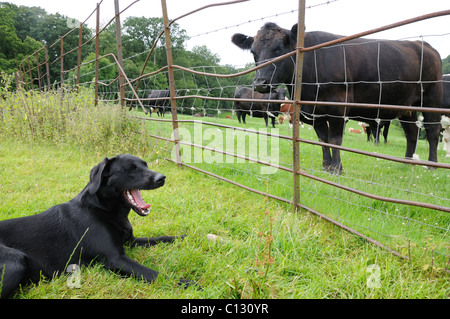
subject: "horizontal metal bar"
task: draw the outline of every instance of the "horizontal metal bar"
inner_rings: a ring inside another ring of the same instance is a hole
[[[265,193],[251,188],[233,181],[220,176],[204,170],[198,168],[194,166],[189,165],[185,163],[182,162],[178,164],[180,164],[183,166],[190,168],[205,174],[213,177],[227,182],[236,186],[238,186],[252,192],[274,199],[284,202],[292,204],[292,201],[285,199],[281,197]],[[166,160],[176,163],[177,162],[171,159],[167,158],[166,158]]]
[[[373,244],[388,251],[396,256],[400,257],[404,259],[409,260],[409,258],[396,251],[369,237],[343,224],[321,213],[302,204],[298,203],[297,206],[298,207],[307,211],[339,227],[355,235],[360,237]]]
[[[395,23],[394,23],[377,28],[362,32],[349,36],[344,37],[317,45],[306,48],[297,48],[302,52],[314,51],[321,48],[330,46],[342,43],[351,40],[365,36],[377,33],[391,29],[410,24],[421,21],[446,15],[450,15],[450,10],[446,10],[442,11],[434,12],[429,14],[423,15],[408,19]]]
[[[231,98],[215,97],[196,95],[187,95],[185,96],[177,96],[173,99],[179,100],[184,99],[199,99],[219,101],[227,101],[232,102],[237,101],[242,102],[265,103],[270,103],[291,104],[298,103],[302,105],[336,106],[340,107],[361,108],[379,109],[401,111],[425,112],[430,113],[450,114],[450,108],[439,108],[423,106],[421,107],[396,105],[361,103],[352,103],[329,101],[310,101],[300,100],[296,101],[292,100],[279,100],[257,99],[239,99]],[[170,100],[169,96],[164,98],[154,98],[151,100]],[[140,99],[144,101],[149,99]]]
[[[361,108],[380,109],[400,111],[405,111],[422,112],[431,113],[450,114],[450,109],[446,108],[441,108],[422,106],[423,107],[412,106],[394,105],[380,104],[358,103],[351,103],[328,101],[308,101],[300,100],[294,102],[304,105],[329,106],[348,107]],[[291,101],[287,101],[283,103],[288,103]]]
[[[398,199],[390,198],[372,194],[365,192],[346,186],[306,173],[300,170],[301,171],[297,171],[297,174],[320,182],[335,187],[357,194],[365,197],[377,200],[382,201],[400,204],[413,206],[427,208],[441,211],[449,213],[450,211],[450,207],[446,207],[432,204],[414,201]]]
[[[365,151],[351,148],[323,142],[317,141],[313,141],[301,138],[297,138],[296,141],[303,143],[320,146],[323,146],[341,150],[372,157],[397,162],[414,165],[419,165],[433,167],[441,168],[450,169],[450,164],[434,162],[430,161],[422,160],[417,160],[405,158],[401,158],[389,155],[384,154]]]
[[[180,140],[179,143],[185,145],[199,148],[223,154],[229,156],[246,160],[250,162],[261,164],[279,169],[293,173],[293,170],[285,167],[273,164],[256,159],[232,153],[227,152],[219,149],[215,149],[201,145],[191,143],[183,141]]]

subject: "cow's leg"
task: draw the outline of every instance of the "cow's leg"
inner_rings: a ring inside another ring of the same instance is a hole
[[[372,126],[370,125],[366,127],[367,141],[368,143],[371,139],[372,129]]]
[[[437,150],[439,141],[440,131],[441,127],[440,120],[441,115],[437,113],[429,113],[423,112],[424,121],[424,125],[429,146],[429,155],[428,160],[430,161],[437,162]]]
[[[344,119],[337,118],[329,120],[329,131],[328,136],[329,143],[340,146],[342,145],[343,135],[345,123]],[[338,149],[332,148],[332,158],[330,172],[334,174],[341,174],[343,168],[341,163],[340,150]]]
[[[388,122],[385,122],[383,129],[383,133],[384,141],[385,145],[387,142],[387,138],[389,130],[390,125],[390,121],[386,121]]]
[[[437,162],[437,150],[438,146],[441,127],[441,115],[437,113],[430,113],[422,112],[424,119],[424,124],[426,135],[429,145],[429,155],[428,160],[430,161]],[[437,108],[442,107],[443,90],[442,83],[436,82],[429,86],[424,93],[423,98],[423,105],[427,107],[433,107]]]
[[[380,138],[380,134],[382,126],[380,121],[379,123],[375,122],[374,127],[373,136],[374,134],[374,141],[375,145],[378,145]]]
[[[399,117],[402,126],[405,133],[406,140],[407,146],[406,144],[406,149],[405,158],[412,158],[414,153],[415,153],[417,142],[419,131],[419,129],[416,123],[417,121],[417,116],[415,112],[410,112],[409,116],[403,116]]]
[[[239,123],[241,123],[241,115],[242,115],[240,111],[237,111],[236,114],[237,118]]]
[[[328,143],[328,125],[326,121],[315,120],[314,125],[314,129],[317,135],[320,142]],[[331,167],[332,161],[330,150],[330,148],[326,146],[322,146],[323,161],[322,164],[322,170],[327,171],[329,171]]]

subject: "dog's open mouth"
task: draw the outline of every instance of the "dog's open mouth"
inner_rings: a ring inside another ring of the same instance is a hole
[[[125,198],[129,203],[130,204],[132,209],[138,214],[142,216],[146,216],[149,214],[151,205],[145,203],[139,190],[137,189],[131,189],[123,191],[123,194]]]

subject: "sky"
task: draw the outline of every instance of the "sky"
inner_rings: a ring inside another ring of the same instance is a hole
[[[290,29],[298,20],[298,0],[250,0],[245,2],[208,8],[176,21],[184,29],[191,38],[187,43],[187,48],[191,49],[197,45],[206,45],[211,51],[219,56],[221,63],[242,66],[253,61],[251,54],[235,46],[230,40],[234,32],[254,36],[265,22],[274,22],[283,28]],[[305,21],[306,31],[325,31],[341,35],[351,35],[422,15],[444,10],[450,10],[450,0],[306,0]],[[417,40],[421,37],[439,51],[442,59],[450,55],[450,15],[442,17],[435,18],[373,35],[367,37],[385,39],[405,39]],[[97,1],[87,0],[0,0],[11,2],[17,5],[38,6],[52,14],[58,13],[84,22],[95,8]],[[174,19],[184,14],[209,4],[231,1],[227,0],[166,0],[169,19]],[[135,3],[121,15],[122,23],[127,16],[162,17],[161,0],[142,0]],[[100,12],[100,20],[103,25],[114,17],[114,0],[103,0]],[[135,1],[133,0],[120,0],[120,10],[124,9]],[[86,22],[90,27],[95,28],[95,14]]]

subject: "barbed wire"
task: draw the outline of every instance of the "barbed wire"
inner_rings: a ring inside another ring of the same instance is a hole
[[[221,31],[239,27],[243,25],[255,22],[267,20],[267,19],[281,16],[298,12],[298,9],[294,9],[287,11],[255,19],[248,20],[237,24],[220,28],[206,32],[201,33],[194,35],[190,37],[191,39],[197,37],[202,36]],[[339,0],[330,0],[325,2],[313,5],[307,6],[306,9],[309,9],[318,7],[328,5],[334,2],[341,1]]]

